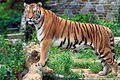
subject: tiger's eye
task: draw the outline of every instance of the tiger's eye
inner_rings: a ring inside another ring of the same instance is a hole
[[[29,6],[27,9],[27,12],[29,12]]]
[[[37,10],[36,6],[35,8],[34,6],[33,11],[36,12]]]

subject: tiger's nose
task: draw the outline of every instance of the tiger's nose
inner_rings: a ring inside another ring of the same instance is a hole
[[[28,21],[32,21],[32,18],[28,18]]]

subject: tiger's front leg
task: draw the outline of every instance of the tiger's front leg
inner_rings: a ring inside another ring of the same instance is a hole
[[[45,40],[47,41],[42,41],[44,42],[40,43],[40,48],[41,46],[40,50],[41,54],[40,55],[40,60],[36,63],[32,65],[36,68],[34,69],[35,71],[33,72],[39,72],[39,70],[43,71],[42,70],[45,65],[46,60],[47,62],[48,52],[51,45],[51,40]],[[36,71],[36,69],[37,69],[37,70]]]

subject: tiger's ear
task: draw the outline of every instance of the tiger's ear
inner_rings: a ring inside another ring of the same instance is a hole
[[[28,6],[27,5],[24,1],[24,7]]]
[[[42,7],[42,3],[40,2],[38,2],[38,6],[41,7]]]

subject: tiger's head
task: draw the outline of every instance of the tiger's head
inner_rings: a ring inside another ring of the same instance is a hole
[[[35,4],[37,3],[28,4],[24,3],[25,11],[26,22],[28,22],[28,24],[32,24],[37,23],[40,21],[43,16],[43,14],[41,10],[42,4],[40,1],[39,3]]]

